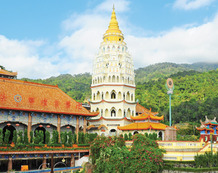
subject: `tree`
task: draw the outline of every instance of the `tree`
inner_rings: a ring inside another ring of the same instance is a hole
[[[9,143],[9,139],[11,132],[8,130],[6,130],[4,139],[4,143],[7,144]]]
[[[72,145],[73,141],[73,136],[72,131],[69,131],[67,135],[68,135],[68,144],[71,145]]]
[[[24,132],[24,144],[28,144],[28,138],[27,129],[25,129]]]
[[[4,130],[0,129],[0,144],[3,144],[3,131]]]
[[[49,144],[50,142],[50,132],[46,130],[45,135],[45,144]]]
[[[13,132],[13,140],[12,140],[15,145],[17,144],[17,131],[15,129]]]
[[[24,143],[23,138],[23,131],[19,131],[18,134],[18,136],[17,143],[20,144]]]
[[[30,131],[30,143],[33,143],[33,131]]]

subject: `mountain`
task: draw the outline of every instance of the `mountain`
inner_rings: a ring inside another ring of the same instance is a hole
[[[165,121],[168,121],[168,107],[169,97],[167,94],[167,90],[165,86],[166,80],[169,76],[173,79],[175,86],[174,93],[172,96],[172,118],[174,123],[181,122],[193,121],[199,122],[199,119],[204,119],[205,114],[209,118],[218,117],[218,68],[218,64],[208,64],[204,63],[186,64],[162,63],[157,64],[135,70],[136,76],[136,99],[138,99],[140,104],[141,104],[147,108],[152,108],[153,111],[157,111],[161,114],[165,115]],[[91,73],[85,73],[76,75],[64,74],[57,77],[52,77],[44,80],[40,79],[35,80],[24,78],[23,80],[47,84],[56,85],[74,99],[80,102],[82,102],[91,96]]]
[[[204,72],[212,70],[216,70],[218,67],[218,63],[203,63],[185,64],[179,64],[164,62],[166,63],[159,63],[142,68],[140,68],[136,70],[135,71],[136,76],[135,77],[136,84],[138,84],[138,82],[143,83],[143,82],[147,82],[151,80],[157,80],[160,78],[164,78],[168,77],[173,74],[175,74],[179,72],[188,71],[192,70],[200,72]]]

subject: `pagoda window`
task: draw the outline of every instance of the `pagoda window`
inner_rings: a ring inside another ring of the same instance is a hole
[[[133,94],[131,94],[131,101],[133,101]]]
[[[109,99],[109,92],[107,91],[105,95],[105,98],[108,99]]]
[[[115,75],[113,75],[112,78],[112,82],[115,82]]]
[[[121,99],[121,95],[122,96],[120,91],[119,93],[118,91],[118,99]]]
[[[93,94],[93,100],[97,99],[95,98],[95,94]]]
[[[111,99],[116,99],[116,95],[115,91],[112,91],[111,95]]]
[[[138,131],[135,131],[133,134],[133,135],[138,134]]]
[[[123,93],[123,100],[125,100],[125,93]]]
[[[119,76],[117,76],[117,82],[119,82]]]
[[[111,112],[111,117],[116,117],[116,113],[115,109],[112,109]]]
[[[100,92],[98,90],[97,95],[97,100],[100,100]]]
[[[127,100],[129,101],[130,99],[130,94],[131,93],[127,92],[126,99]]]
[[[104,98],[104,94],[102,92],[102,101]]]
[[[207,138],[209,137],[205,136],[205,142],[209,139]]]

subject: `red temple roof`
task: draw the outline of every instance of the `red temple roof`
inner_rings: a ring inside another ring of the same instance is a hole
[[[64,114],[80,115],[89,116],[95,116],[99,114],[95,112],[91,113],[80,104],[70,97],[60,89],[56,86],[41,84],[12,79],[4,78],[0,78],[0,109],[6,109],[26,111],[41,112]]]

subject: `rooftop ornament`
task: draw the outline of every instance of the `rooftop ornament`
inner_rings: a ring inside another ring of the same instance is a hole
[[[167,89],[167,93],[169,96],[169,126],[171,127],[172,126],[171,119],[171,96],[173,93],[174,87],[173,80],[170,78],[168,78],[166,82],[166,85],[165,85]]]

